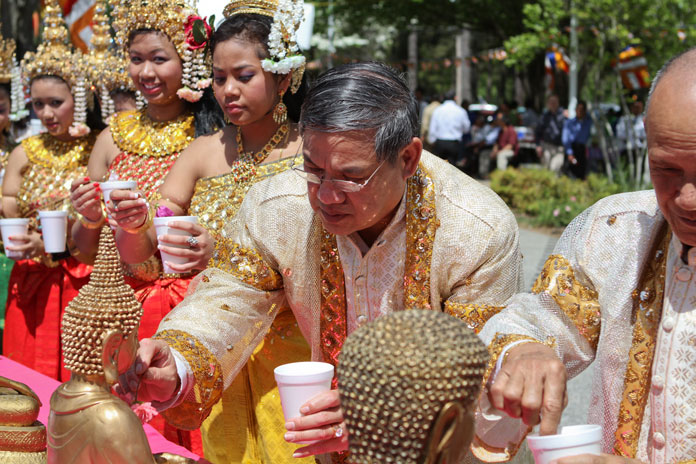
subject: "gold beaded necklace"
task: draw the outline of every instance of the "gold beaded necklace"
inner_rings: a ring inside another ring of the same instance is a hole
[[[238,160],[242,160],[247,157],[251,157],[252,162],[257,165],[262,163],[283,139],[289,131],[289,124],[286,123],[279,126],[279,127],[272,137],[270,138],[261,151],[254,153],[253,152],[245,153],[241,133],[241,127],[237,125],[236,139],[238,155]]]

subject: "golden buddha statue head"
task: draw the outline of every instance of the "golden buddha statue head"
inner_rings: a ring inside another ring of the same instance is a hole
[[[350,461],[356,463],[397,463],[429,464],[459,461],[466,451],[474,433],[473,411],[488,359],[487,349],[474,333],[460,320],[440,312],[428,310],[410,310],[396,312],[380,318],[351,334],[342,347],[337,370],[339,394],[349,436]]]
[[[90,281],[69,304],[65,311],[62,328],[62,344],[66,368],[76,374],[87,378],[104,377],[108,385],[115,383],[119,375],[125,372],[135,359],[138,343],[137,333],[143,307],[135,299],[133,289],[124,282],[119,255],[114,241],[113,232],[106,226],[102,229],[99,244],[99,249]]]

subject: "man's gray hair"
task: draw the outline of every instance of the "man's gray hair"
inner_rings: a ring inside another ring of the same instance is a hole
[[[650,87],[645,110],[645,114],[647,114],[653,94],[662,78],[675,68],[680,68],[684,65],[688,65],[692,67],[696,64],[696,47],[693,47],[677,54],[668,60],[656,73]]]
[[[392,163],[396,162],[399,152],[419,135],[418,106],[415,97],[400,74],[392,68],[384,64],[375,62],[364,62],[343,65],[329,70],[319,77],[307,94],[303,104],[299,123],[302,134],[307,130],[329,133],[335,133],[353,131],[366,131],[374,140],[374,148],[379,161],[386,160]]]

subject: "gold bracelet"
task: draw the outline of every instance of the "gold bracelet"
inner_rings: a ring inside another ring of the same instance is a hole
[[[149,207],[147,211],[148,211],[147,215],[143,223],[138,226],[131,228],[121,227],[121,229],[128,233],[133,234],[137,234],[146,232],[150,227],[153,223],[153,219],[152,208]]]
[[[92,221],[88,219],[83,215],[75,210],[75,214],[77,215],[79,221],[82,226],[88,229],[101,229],[105,222],[105,217],[103,213],[100,218],[100,219],[96,221]]]

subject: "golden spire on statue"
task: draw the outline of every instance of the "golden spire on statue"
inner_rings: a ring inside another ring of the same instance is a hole
[[[53,394],[50,402],[51,410],[48,423],[48,464],[74,464],[92,462],[124,462],[135,463],[188,462],[179,456],[153,458],[148,441],[139,419],[125,402],[111,394],[111,387],[134,361],[138,345],[137,337],[142,308],[135,298],[132,288],[124,282],[119,256],[111,229],[106,225],[101,232],[97,257],[90,281],[69,304],[64,314],[62,341],[66,367],[73,372],[71,380],[61,385]]]

